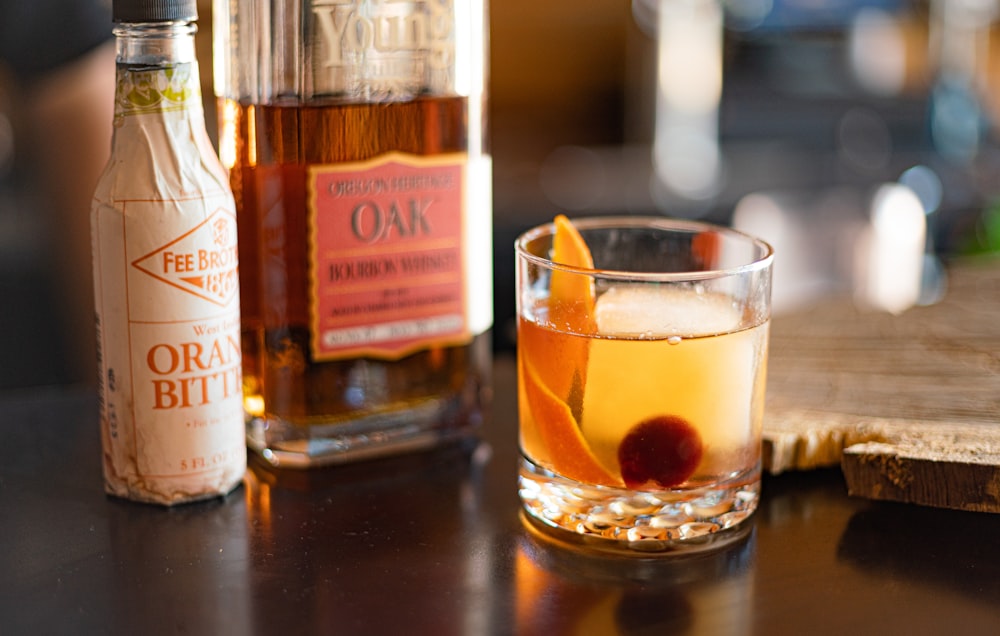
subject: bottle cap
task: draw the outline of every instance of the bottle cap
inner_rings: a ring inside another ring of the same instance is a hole
[[[122,22],[156,22],[179,21],[190,21],[198,19],[197,0],[113,0],[113,21],[117,23]]]

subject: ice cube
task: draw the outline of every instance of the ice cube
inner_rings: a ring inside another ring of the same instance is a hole
[[[659,338],[674,336],[701,336],[728,333],[738,330],[742,316],[730,298],[720,294],[708,292],[699,292],[694,289],[652,284],[632,284],[612,287],[598,298],[595,308],[595,316],[599,334],[608,335]]]

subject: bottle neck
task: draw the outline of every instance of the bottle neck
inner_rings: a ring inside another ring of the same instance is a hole
[[[145,23],[121,23],[115,26],[114,31],[116,38],[116,60],[119,65],[137,65],[153,67],[171,66],[179,64],[196,62],[195,44],[194,36],[197,30],[196,24],[186,21],[173,22]]]
[[[192,22],[131,23],[119,24],[114,30],[117,41],[117,79],[115,109],[116,122],[134,115],[155,115],[173,121],[189,120],[193,117],[202,118],[201,92],[194,38],[196,27]]]

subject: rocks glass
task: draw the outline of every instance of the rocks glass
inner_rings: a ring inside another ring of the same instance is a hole
[[[519,491],[529,528],[562,542],[610,552],[644,555],[698,551],[723,545],[747,534],[745,521],[757,507],[761,467],[761,426],[764,404],[773,253],[769,244],[737,231],[707,224],[656,217],[612,217],[583,219],[573,223],[563,217],[519,236],[515,244],[518,327],[518,376],[521,461]]]

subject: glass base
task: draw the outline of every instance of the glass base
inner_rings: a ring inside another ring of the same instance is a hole
[[[407,408],[334,422],[323,421],[310,425],[291,424],[277,417],[253,417],[248,419],[246,427],[248,447],[272,465],[284,468],[307,468],[347,463],[420,451],[471,438],[477,434],[482,422],[482,413],[477,408],[472,414],[461,408],[459,400],[437,399]]]
[[[644,492],[583,484],[562,477],[522,457],[519,479],[519,494],[526,513],[524,517],[534,530],[559,543],[598,551],[646,557],[672,553],[688,554],[718,549],[742,539],[749,533],[750,524],[743,523],[757,508],[760,488],[760,466],[725,482],[697,489]]]

